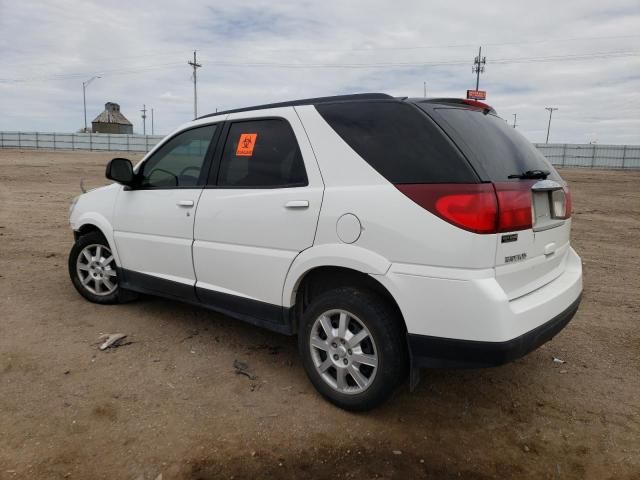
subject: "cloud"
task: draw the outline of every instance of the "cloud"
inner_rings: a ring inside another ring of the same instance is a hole
[[[483,2],[461,0],[457,2],[295,1],[212,2],[201,0],[184,3],[157,0],[151,9],[147,2],[128,2],[126,12],[118,1],[56,0],[44,3],[33,0],[0,3],[0,107],[0,130],[74,131],[82,126],[82,81],[99,71],[105,75],[87,88],[87,117],[97,116],[106,101],[117,101],[139,132],[142,128],[139,112],[143,104],[155,110],[157,132],[167,132],[193,117],[192,72],[187,62],[198,48],[199,113],[289,99],[377,90],[399,96],[422,96],[425,80],[429,96],[462,96],[476,84],[470,65],[480,43],[488,63],[479,85],[488,92],[488,100],[509,122],[517,112],[519,128],[531,141],[544,141],[547,122],[546,105],[560,108],[553,116],[551,140],[564,142],[640,143],[640,5],[634,0],[609,0],[606,5],[594,0]],[[606,52],[631,52],[637,55],[571,60],[572,56]],[[538,61],[553,56],[556,61]],[[514,62],[523,58],[540,60]]]
[[[178,96],[169,91],[167,91],[159,95],[159,100],[166,102],[174,103],[179,102],[183,102],[184,100],[183,96]]]

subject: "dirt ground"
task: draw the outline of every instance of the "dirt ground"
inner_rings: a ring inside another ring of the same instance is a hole
[[[264,478],[312,478],[555,479],[640,479],[640,172],[562,170],[574,194],[573,244],[585,263],[584,302],[572,323],[552,341],[514,364],[492,369],[423,371],[421,385],[411,395],[406,384],[383,407],[365,414],[345,413],[321,399],[306,378],[298,358],[295,339],[261,330],[202,309],[150,297],[121,306],[97,306],[82,299],[69,282],[66,264],[72,237],[67,218],[70,199],[78,194],[81,177],[89,187],[105,184],[104,165],[115,154],[0,150],[0,478],[157,479]],[[106,353],[96,349],[100,333],[125,332],[132,343]],[[247,362],[258,376],[254,381],[233,371],[235,359]],[[553,356],[566,360],[565,364],[553,363]]]

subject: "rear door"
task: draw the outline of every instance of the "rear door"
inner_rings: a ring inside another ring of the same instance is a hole
[[[202,301],[223,310],[233,310],[243,312],[252,317],[276,321],[282,318],[282,293],[285,277],[294,258],[303,250],[313,245],[323,193],[323,185],[314,155],[300,121],[292,107],[259,111],[230,114],[220,142],[221,146],[208,185],[203,192],[197,209],[193,251],[197,282],[197,292]]]
[[[564,271],[569,246],[571,219],[567,218],[571,213],[565,211],[569,193],[565,183],[554,168],[540,152],[516,130],[495,114],[482,109],[444,106],[431,106],[427,111],[455,141],[470,161],[483,181],[493,182],[499,190],[514,190],[531,198],[533,228],[511,232],[498,233],[495,262],[497,279],[510,299],[524,295],[552,281]],[[549,172],[546,178],[531,179],[522,174],[537,171]],[[515,178],[518,174],[526,178]]]

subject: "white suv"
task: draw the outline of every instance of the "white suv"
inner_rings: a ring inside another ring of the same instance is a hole
[[[71,209],[71,223],[76,240],[69,257],[69,275],[80,294],[95,303],[118,303],[141,292],[193,303],[286,335],[298,334],[301,360],[311,381],[323,396],[345,409],[365,410],[381,402],[405,379],[410,368],[412,386],[419,368],[493,366],[519,358],[553,337],[569,322],[579,306],[582,288],[581,260],[570,246],[571,198],[567,186],[546,159],[486,104],[458,99],[401,99],[382,94],[365,94],[294,101],[223,112],[193,120],[167,136],[134,168],[129,160],[118,158],[107,164],[106,177],[117,182],[79,196]]]

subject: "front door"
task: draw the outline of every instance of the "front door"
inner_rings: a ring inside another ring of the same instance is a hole
[[[282,321],[282,291],[287,272],[295,257],[303,250],[313,245],[323,192],[323,185],[316,161],[299,119],[292,107],[260,112],[265,118],[255,118],[256,112],[230,114],[221,143],[223,152],[213,168],[209,184],[203,191],[197,211],[193,250],[197,281],[197,292],[202,301],[221,311],[231,311],[249,321],[253,320],[275,322]]]
[[[185,299],[194,299],[195,274],[192,259],[193,228],[196,209],[208,171],[217,125],[207,125],[180,132],[166,142],[140,165],[137,171],[136,187],[129,189],[125,188],[119,193],[114,212],[114,236],[124,274],[124,284]]]

